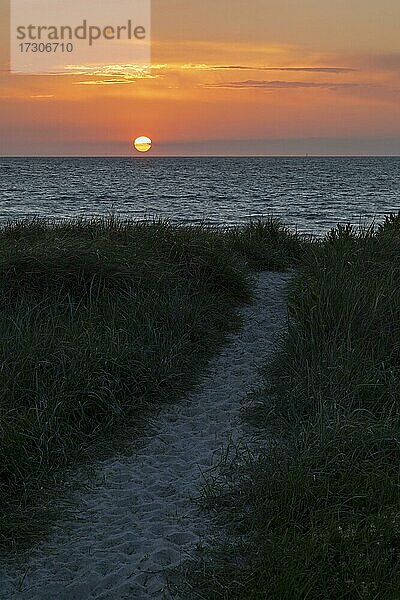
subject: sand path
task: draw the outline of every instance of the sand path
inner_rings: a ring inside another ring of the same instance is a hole
[[[212,525],[193,502],[207,474],[218,462],[221,450],[232,440],[242,437],[239,413],[243,398],[259,381],[258,369],[272,348],[273,338],[284,322],[286,313],[285,290],[288,275],[266,272],[259,275],[253,303],[242,309],[243,325],[240,331],[231,336],[226,346],[210,366],[199,388],[181,403],[163,408],[158,415],[151,432],[134,454],[102,461],[96,468],[94,479],[85,492],[79,492],[73,500],[76,514],[70,521],[57,523],[52,535],[33,551],[22,567],[0,565],[0,600],[20,598],[24,600],[81,600],[92,599],[123,600],[172,600],[168,568],[178,566],[191,556]]]

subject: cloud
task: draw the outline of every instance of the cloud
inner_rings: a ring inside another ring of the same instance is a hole
[[[242,71],[262,71],[295,72],[322,73],[327,73],[338,74],[343,73],[356,72],[358,69],[347,67],[274,67],[260,66],[238,65],[219,65],[197,64],[185,64],[180,68],[190,70],[213,71],[226,70],[233,71],[237,70]]]
[[[91,85],[95,86],[104,85],[122,85],[135,83],[135,79],[129,80],[131,79],[110,79],[98,80],[94,79],[92,80],[88,80],[75,82],[74,85]]]
[[[75,82],[74,85],[91,85],[95,86],[102,85],[124,85],[136,83],[138,80],[151,79],[156,79],[164,76],[160,71],[167,66],[163,64],[155,65],[144,65],[126,64],[124,65],[118,64],[112,65],[98,65],[94,66],[80,65],[67,65],[65,68],[69,75],[87,76],[93,78]]]
[[[343,67],[259,67],[254,70],[265,71],[274,71],[297,72],[324,73],[332,73],[337,74],[350,72],[354,72],[357,70],[353,68]],[[252,70],[252,67],[236,66],[226,66],[224,67],[218,67],[219,69],[240,70]]]
[[[29,97],[33,99],[44,100],[54,98],[54,94],[34,94],[36,95],[32,95]]]
[[[202,87],[213,88],[238,89],[294,89],[303,88],[336,89],[346,89],[363,87],[367,84],[349,83],[314,82],[287,81],[275,80],[271,81],[259,80],[245,80],[247,81],[225,82],[203,84]],[[369,84],[368,87],[379,87],[378,84]]]
[[[141,65],[132,63],[122,64],[117,63],[113,64],[85,65],[75,64],[65,65],[64,68],[68,73],[73,75],[80,74],[100,74],[104,75],[125,74],[138,76],[149,76],[150,71],[158,71],[164,69],[169,65],[165,64],[159,64]]]

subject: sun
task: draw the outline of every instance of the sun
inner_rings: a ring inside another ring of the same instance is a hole
[[[149,137],[145,136],[140,136],[135,139],[133,144],[135,149],[139,152],[140,152],[144,153],[149,151],[152,147],[152,141]]]

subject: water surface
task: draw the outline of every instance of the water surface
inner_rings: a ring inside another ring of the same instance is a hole
[[[309,157],[273,158],[269,157],[239,158],[131,158],[0,158],[0,220],[38,216],[56,218],[113,214],[125,218],[163,217],[175,222],[197,223],[202,221],[219,225],[241,224],[253,218],[273,215],[302,232],[322,233],[339,223],[348,222],[365,224],[374,219],[379,220],[388,212],[400,210],[400,157]]]

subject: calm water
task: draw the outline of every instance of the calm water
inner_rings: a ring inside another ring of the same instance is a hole
[[[374,218],[378,220],[386,213],[400,210],[400,157],[384,158],[146,158],[0,158],[0,220],[37,216],[59,218],[74,216],[109,215],[138,218],[160,216],[175,221],[196,223],[202,221],[218,224],[235,224],[271,214],[304,232],[322,233],[340,222],[369,223]]]

